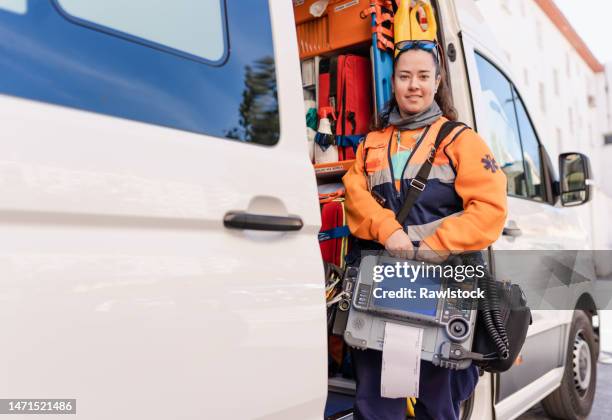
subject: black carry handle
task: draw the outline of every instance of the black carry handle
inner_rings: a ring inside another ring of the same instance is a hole
[[[435,142],[430,151],[427,160],[423,163],[416,176],[410,183],[410,188],[407,194],[403,205],[396,217],[397,221],[403,226],[404,223],[421,192],[425,189],[428,177],[431,170],[435,155],[438,148],[444,139],[458,126],[463,126],[463,128],[453,137],[456,138],[464,131],[469,128],[464,123],[455,121],[448,121],[443,124],[438,133]]]
[[[229,211],[224,217],[223,223],[226,228],[233,229],[269,231],[298,231],[303,227],[303,223],[300,217],[296,216],[278,216],[254,214],[240,211]]]

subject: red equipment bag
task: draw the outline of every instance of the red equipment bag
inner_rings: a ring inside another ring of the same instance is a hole
[[[319,111],[323,108],[330,107],[329,101],[330,83],[330,73],[328,67],[326,70],[322,65],[320,68],[327,71],[319,73],[318,99],[318,103]]]
[[[356,55],[348,54],[321,60],[319,76],[319,109],[326,106],[335,107],[337,118],[335,124],[336,142],[338,146],[339,160],[347,160],[355,158],[354,152],[360,142],[369,131],[369,126],[372,115],[372,102],[371,89],[372,79],[370,62],[368,58]]]
[[[371,91],[372,87],[371,66],[368,58],[355,55],[340,55],[338,59],[337,98],[337,111],[339,120],[336,129],[336,134],[345,136],[364,135],[368,133],[370,120],[372,115],[372,104]]]
[[[348,228],[346,225],[344,207],[344,202],[341,200],[326,202],[322,206],[321,212],[322,220],[321,232],[319,236],[320,246],[323,260],[341,267],[344,267],[344,258],[348,251]]]

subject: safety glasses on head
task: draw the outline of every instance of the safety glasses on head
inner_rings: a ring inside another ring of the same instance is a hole
[[[432,52],[437,51],[437,42],[428,40],[404,40],[406,41],[401,41],[395,44],[396,53],[400,53],[409,50],[414,49],[418,49],[423,50],[428,52]]]

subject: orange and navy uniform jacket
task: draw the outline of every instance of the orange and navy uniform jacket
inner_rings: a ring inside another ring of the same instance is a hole
[[[471,129],[466,129],[457,136],[462,127],[455,128],[441,143],[435,155],[432,168],[425,186],[402,227],[396,219],[410,186],[410,182],[416,175],[434,143],[439,129],[447,119],[442,117],[429,127],[418,147],[414,148],[421,130],[401,132],[401,146],[413,149],[399,181],[394,180],[391,157],[397,150],[397,129],[392,125],[383,130],[371,132],[357,150],[355,163],[343,178],[346,191],[346,200],[345,204],[349,229],[354,236],[363,240],[375,241],[383,245],[392,233],[403,228],[415,246],[423,241],[434,250],[450,251],[454,253],[484,249],[496,240],[502,232],[507,212],[506,189],[506,177],[495,161],[492,153],[481,137]],[[385,200],[383,206],[374,197],[369,189]]]

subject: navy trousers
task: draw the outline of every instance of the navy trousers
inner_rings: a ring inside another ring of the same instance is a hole
[[[417,420],[458,420],[460,403],[472,395],[478,380],[478,369],[474,366],[464,370],[455,371],[435,366],[429,362],[421,361],[419,397],[415,406],[415,412]],[[352,350],[351,354],[356,378],[357,389],[354,410],[355,418],[359,420],[404,420],[406,416],[406,398],[384,398],[380,396],[382,356],[382,352],[374,350]]]

